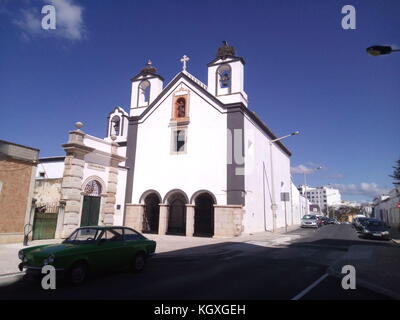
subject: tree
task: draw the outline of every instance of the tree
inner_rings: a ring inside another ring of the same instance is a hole
[[[388,175],[395,180],[393,183],[395,186],[400,186],[400,159],[396,161],[396,165],[393,168],[394,170],[392,175]]]

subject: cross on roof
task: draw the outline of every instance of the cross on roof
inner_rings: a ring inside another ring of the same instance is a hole
[[[180,61],[183,63],[183,71],[186,71],[187,66],[187,62],[191,59],[185,55],[184,55]]]

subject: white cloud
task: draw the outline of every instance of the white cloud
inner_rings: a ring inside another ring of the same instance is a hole
[[[33,34],[38,34],[43,31],[41,27],[41,20],[39,19],[40,15],[35,10],[31,9],[23,9],[22,8],[20,17],[18,19],[14,19],[14,23],[19,27],[26,33]]]
[[[309,174],[313,173],[318,169],[314,168],[310,168],[304,165],[301,164],[295,167],[291,167],[291,173],[294,174]]]
[[[352,195],[361,195],[369,197],[374,197],[378,195],[384,194],[390,191],[391,190],[387,188],[379,185],[375,183],[370,183],[362,182],[364,183],[356,184],[332,184],[332,187],[335,188],[339,189],[343,194]]]
[[[83,7],[78,5],[74,4],[73,0],[43,0],[44,5],[47,4],[53,5],[56,9],[56,30],[42,30],[41,23],[42,19],[45,15],[41,13],[42,6],[33,8],[31,7],[27,9],[22,9],[19,16],[13,20],[14,24],[18,26],[23,31],[24,35],[38,36],[54,36],[64,38],[71,40],[80,40],[84,38],[86,31],[82,16],[83,11]]]

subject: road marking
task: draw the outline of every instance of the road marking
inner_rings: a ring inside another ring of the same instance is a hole
[[[327,274],[325,274],[322,276],[317,280],[305,289],[302,291],[297,295],[290,300],[298,300],[302,298],[304,296],[310,291],[324,280],[330,275]]]
[[[26,273],[24,272],[18,272],[20,273],[16,273],[8,274],[0,275],[0,279],[8,278],[13,277],[20,276],[18,275],[23,275]]]

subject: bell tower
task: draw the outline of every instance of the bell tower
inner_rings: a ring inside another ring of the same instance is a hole
[[[149,60],[139,74],[131,79],[132,84],[131,101],[130,116],[137,116],[141,114],[157,97],[161,92],[163,88],[163,83],[164,79],[157,73],[157,69],[153,66],[151,61]]]
[[[248,104],[248,100],[247,95],[244,90],[244,68],[245,62],[243,58],[236,55],[235,48],[231,46],[225,41],[223,41],[223,45],[217,49],[216,58],[208,64],[208,91],[222,102],[225,104],[236,103],[243,103],[246,107]]]

